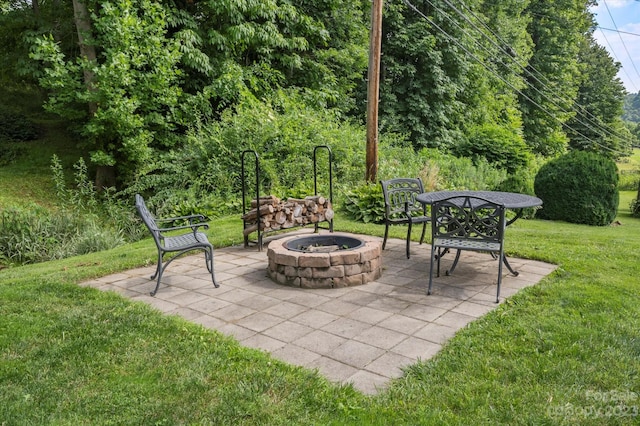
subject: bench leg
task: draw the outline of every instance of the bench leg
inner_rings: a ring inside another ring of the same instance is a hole
[[[208,270],[211,274],[213,284],[215,288],[219,288],[219,284],[216,282],[214,273],[213,256],[213,249],[212,246],[209,250],[205,250],[205,257],[206,265]]]
[[[152,292],[150,294],[153,298],[157,292],[159,288],[163,272],[164,268],[162,266],[160,262],[158,265],[158,270],[155,275],[157,275],[157,279],[156,286]]]

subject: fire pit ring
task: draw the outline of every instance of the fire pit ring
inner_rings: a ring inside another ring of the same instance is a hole
[[[269,260],[268,271],[269,277],[278,283],[289,286],[314,289],[319,288],[335,288],[360,285],[373,281],[380,277],[382,272],[381,251],[381,242],[378,238],[361,235],[356,236],[351,234],[332,233],[331,235],[293,236],[270,242],[268,247],[267,254]]]
[[[329,252],[355,249],[362,246],[366,243],[358,238],[342,235],[316,235],[312,236],[306,236],[290,239],[283,244],[288,250],[311,253],[312,252]]]

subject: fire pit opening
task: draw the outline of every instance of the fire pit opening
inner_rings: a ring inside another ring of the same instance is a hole
[[[315,235],[317,236],[301,237],[289,240],[285,243],[285,247],[289,250],[310,253],[325,253],[343,250],[349,250],[361,247],[365,244],[363,240],[352,237],[340,235]]]
[[[381,243],[378,238],[366,236],[358,236],[333,233],[329,235],[295,236],[273,241],[269,244],[267,255],[269,260],[268,273],[269,277],[280,284],[304,288],[329,288],[344,287],[364,284],[377,279],[381,276],[382,267],[381,262]]]

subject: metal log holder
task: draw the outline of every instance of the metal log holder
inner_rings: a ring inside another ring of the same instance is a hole
[[[247,203],[247,195],[248,197],[246,166],[247,156],[252,156],[254,160],[255,186],[255,198],[257,202],[260,200],[260,173],[259,156],[255,150],[244,150],[241,156],[241,179],[243,216],[246,215],[251,208],[251,202]],[[333,177],[332,172],[333,156],[330,147],[326,145],[319,145],[314,147],[313,154],[314,196],[318,196],[318,174],[317,159],[319,150],[326,150],[328,155],[329,201],[333,205]],[[250,240],[249,235],[244,235],[244,247],[247,248],[252,243],[257,245],[259,251],[262,251],[263,245],[263,237],[270,231],[261,229],[261,216],[260,209],[256,208],[257,217],[256,221],[258,225],[256,230],[257,236],[256,240]],[[314,223],[314,232],[318,232],[321,229],[327,229],[333,233],[333,218],[324,221],[328,222],[328,227],[321,227],[319,222]],[[243,219],[243,231],[253,224],[253,221],[250,223]],[[306,226],[304,225],[298,225],[291,228]]]

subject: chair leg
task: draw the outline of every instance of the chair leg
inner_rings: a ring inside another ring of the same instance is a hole
[[[457,250],[455,258],[453,263],[450,269],[446,271],[446,275],[448,276],[453,273],[455,269],[457,266],[460,256],[462,250]]]
[[[150,292],[150,294],[153,298],[157,292],[159,288],[162,276],[164,269],[160,264],[159,266],[159,270],[157,273],[157,279],[156,286],[152,292]]]
[[[422,244],[424,240],[426,231],[426,228],[427,222],[423,222],[423,226],[420,240],[420,244]]]
[[[382,250],[386,249],[385,248],[388,236],[389,227],[389,223],[387,222],[386,221],[385,226],[384,236],[383,239]]]
[[[162,261],[163,255],[162,257],[162,252],[159,251],[158,253],[158,257],[156,270],[154,274],[149,278],[152,279],[152,280],[156,278],[160,272],[161,271]]]
[[[410,246],[412,227],[412,222],[410,221],[409,220],[408,227],[406,242],[406,255],[407,259],[410,259]]]
[[[436,257],[436,248],[432,245],[431,254],[430,264],[429,283],[427,293],[427,295],[431,295],[432,288],[433,274],[434,265]],[[438,260],[438,269],[439,267],[439,258]]]
[[[498,275],[497,288],[496,303],[499,303],[500,292],[501,288],[502,272],[502,268],[504,257],[504,253],[500,253],[498,257],[499,262]]]

